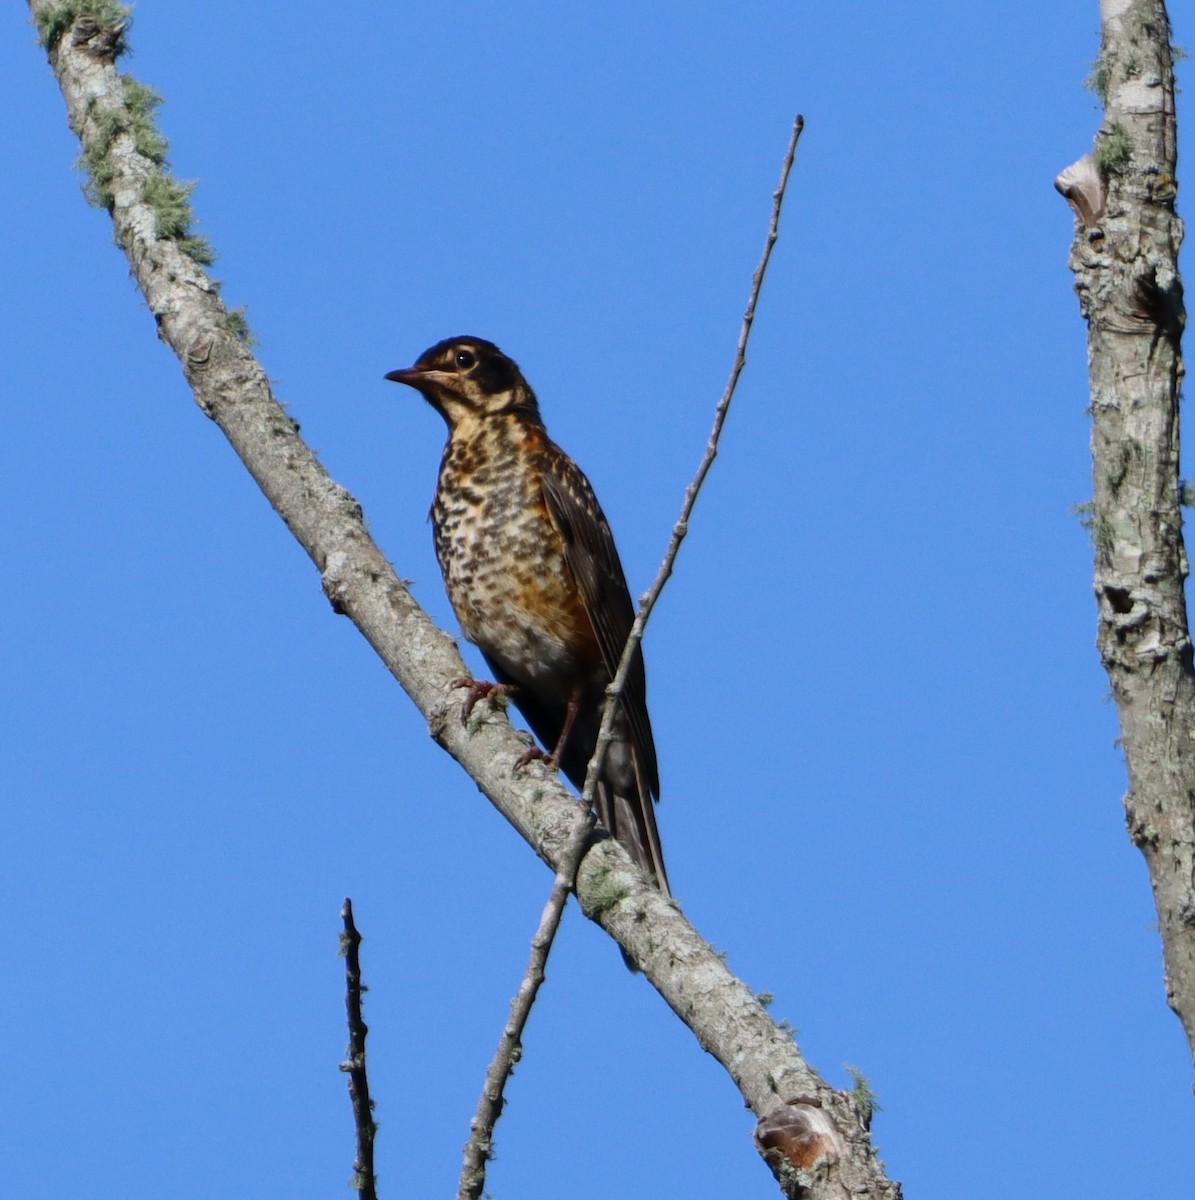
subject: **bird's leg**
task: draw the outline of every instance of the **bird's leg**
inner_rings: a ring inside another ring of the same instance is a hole
[[[483,698],[492,699],[506,696],[518,691],[517,685],[478,680],[467,676],[460,676],[450,681],[450,688],[470,688],[462,709],[462,720],[467,721],[477,701]]]
[[[562,756],[579,710],[579,697],[575,692],[568,704],[566,715],[562,730],[552,754],[553,761],[557,764],[561,763]]]
[[[515,766],[521,767],[532,761],[541,761],[550,767],[559,767],[566,744],[579,710],[579,700],[576,694],[569,700],[564,723],[555,747],[550,755],[538,747],[534,746],[528,749],[519,759]]]

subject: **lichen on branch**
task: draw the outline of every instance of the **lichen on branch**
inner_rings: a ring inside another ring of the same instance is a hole
[[[88,17],[99,29],[108,30],[112,37],[110,57],[117,58],[128,49],[123,37],[131,22],[131,7],[109,0],[61,0],[60,3],[40,7],[33,14],[42,46],[49,52],[53,51],[62,37],[80,17]]]

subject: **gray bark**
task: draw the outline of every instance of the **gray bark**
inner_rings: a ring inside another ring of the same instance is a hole
[[[1094,152],[1064,172],[1056,183],[1078,214],[1070,263],[1088,332],[1092,412],[1094,584],[1098,607],[1098,644],[1118,710],[1129,781],[1125,803],[1130,837],[1146,856],[1163,942],[1167,997],[1195,1050],[1195,682],[1184,592],[1188,563],[1182,532],[1179,468],[1179,387],[1183,372],[1179,346],[1185,315],[1177,261],[1183,226],[1176,214],[1176,131],[1169,23],[1163,0],[1102,0],[1102,46],[1092,82],[1106,104]]]
[[[147,92],[115,69],[122,9],[110,0],[30,1],[90,172],[92,193],[111,213],[116,234],[163,339],[175,352],[202,411],[217,423],[270,502],[313,560],[334,608],[352,619],[426,718],[431,732],[553,870],[560,864],[583,811],[554,775],[537,765],[515,771],[526,745],[501,714],[467,727],[461,721],[462,693],[447,682],[467,672],[453,639],[435,626],[413,599],[366,530],[359,503],[329,477],[273,395],[263,369],[237,334],[237,325],[202,266],[208,249],[189,233],[184,194],[165,172],[165,144],[148,122]],[[759,1121],[756,1143],[787,1195],[820,1200],[898,1200],[900,1188],[886,1178],[869,1137],[870,1107],[866,1096],[841,1092],[828,1085],[803,1058],[796,1044],[686,920],[675,903],[647,884],[620,846],[607,838],[585,855],[576,890],[585,913],[615,938],[707,1051],[721,1061]]]

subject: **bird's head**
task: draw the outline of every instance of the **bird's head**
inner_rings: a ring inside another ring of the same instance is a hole
[[[536,421],[540,420],[536,398],[516,364],[492,343],[481,338],[462,336],[441,341],[424,352],[412,367],[391,371],[384,378],[416,388],[441,414],[451,430],[470,418],[477,420],[514,413]]]

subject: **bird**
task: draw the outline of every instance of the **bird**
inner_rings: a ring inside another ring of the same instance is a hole
[[[535,395],[516,363],[488,340],[470,335],[444,339],[422,353],[413,366],[389,372],[384,378],[415,388],[445,420],[448,433],[430,513],[435,550],[448,596],[466,639],[478,646],[496,682],[459,681],[473,686],[465,711],[481,693],[508,694],[558,768],[580,792],[597,743],[607,687],[617,671],[634,619],[634,610],[612,532],[588,479],[572,459],[549,438]],[[613,724],[613,736],[598,776],[594,799],[599,822],[665,895],[671,895],[653,806],[659,797],[658,763],[646,698],[646,677],[641,647],[636,647]]]

